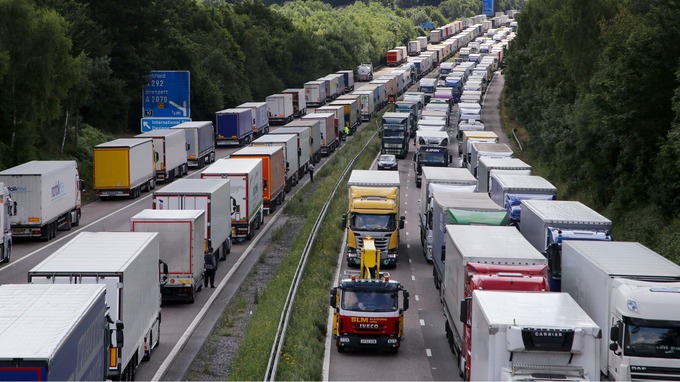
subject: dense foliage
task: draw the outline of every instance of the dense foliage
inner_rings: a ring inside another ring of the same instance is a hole
[[[664,0],[636,1],[612,0],[531,0],[520,15],[517,38],[513,42],[506,72],[505,100],[510,112],[526,129],[530,137],[529,147],[532,157],[548,169],[548,177],[560,186],[562,199],[578,198],[602,212],[614,221],[614,239],[641,241],[675,260],[680,260],[679,241],[675,240],[680,224],[680,101],[680,53],[678,19],[680,15],[680,3]]]

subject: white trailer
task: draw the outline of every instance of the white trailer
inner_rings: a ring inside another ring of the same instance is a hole
[[[309,128],[309,138],[311,147],[310,151],[311,161],[314,165],[319,162],[321,158],[322,125],[325,127],[325,123],[319,120],[300,118],[283,126],[286,128]]]
[[[188,171],[188,160],[186,154],[186,134],[179,130],[167,129],[156,129],[134,136],[137,138],[152,138],[155,157],[155,162],[156,180],[169,182],[177,178],[187,175]]]
[[[427,50],[428,46],[428,41],[427,36],[418,36],[416,39],[418,42],[419,40],[421,52],[423,52]]]
[[[326,102],[326,90],[325,86],[324,81],[311,81],[304,83],[306,104],[311,107],[318,107],[324,105]]]
[[[311,130],[309,126],[295,127],[290,127],[286,125],[282,128],[272,131],[270,135],[286,135],[291,134],[297,136],[298,158],[299,163],[298,178],[302,178],[307,171],[309,163],[312,163],[312,147]],[[320,150],[320,144],[319,146],[319,152]]]
[[[493,157],[480,157],[478,165],[477,177],[478,185],[477,190],[480,192],[488,193],[489,189],[489,179],[492,174],[506,174],[527,175],[531,175],[531,166],[520,159],[516,158],[503,157],[499,158]]]
[[[81,218],[81,185],[76,161],[31,161],[5,170],[0,173],[0,182],[4,183],[10,195],[6,195],[4,205],[15,214],[10,214],[8,223],[3,230],[6,234],[11,225],[12,236],[16,237],[39,238],[46,240],[56,237],[57,230],[68,230],[72,227],[78,226]],[[10,206],[6,205],[10,199],[17,203]],[[9,262],[9,255],[5,259]]]
[[[509,158],[513,156],[514,152],[507,144],[501,143],[492,143],[472,142],[471,159],[468,164],[468,170],[477,178],[478,165],[480,157],[502,157]]]
[[[201,178],[205,180],[219,178],[229,180],[231,193],[230,201],[231,209],[231,224],[236,238],[245,238],[249,241],[254,235],[254,231],[260,228],[264,218],[263,211],[263,160],[258,158],[248,159],[220,159],[201,173]]]
[[[254,140],[252,144],[254,146],[280,146],[284,147],[286,166],[287,181],[290,188],[294,187],[298,182],[301,176],[300,174],[306,174],[308,161],[303,164],[302,165],[300,152],[298,149],[298,142],[297,135],[293,134],[270,134]]]
[[[102,284],[106,286],[106,303],[109,308],[109,315],[113,323],[108,326],[114,332],[108,355],[108,379],[134,380],[136,369],[142,360],[149,357],[152,351],[159,343],[161,316],[161,297],[159,285],[159,246],[158,233],[142,232],[82,232],[28,272],[28,282],[35,284]]]
[[[420,41],[416,40],[414,40],[408,42],[408,55],[411,56],[419,56],[421,52]]]
[[[172,129],[180,129],[185,130],[187,147],[186,145],[187,160],[190,167],[196,167],[201,168],[205,165],[215,161],[215,135],[213,125],[211,121],[194,121],[192,122],[185,122],[172,127]]]
[[[447,188],[439,188],[440,191],[446,190],[454,192],[474,192],[476,187],[476,181],[468,171],[460,168],[442,167],[428,167],[426,166],[422,168],[422,177],[420,194],[420,211],[419,218],[421,226],[421,241],[425,242],[425,226],[426,214],[433,207],[431,206],[433,188],[429,185],[436,184],[447,186]]]
[[[269,124],[268,107],[266,102],[247,102],[236,107],[239,108],[251,108],[253,117],[252,126],[253,133],[255,137],[258,137],[269,132]]]
[[[568,241],[563,244],[562,273],[562,290],[570,294],[603,331],[600,347],[599,367],[601,372],[611,380],[671,380],[680,375],[680,329],[680,269],[678,265],[644,246],[634,242],[598,241]]]
[[[371,118],[376,109],[376,103],[375,105],[376,98],[373,91],[359,89],[361,90],[354,91],[352,94],[360,96],[361,102],[361,121],[370,121]]]
[[[288,93],[284,94],[274,94],[266,97],[266,101],[268,106],[269,120],[270,124],[282,125],[291,121],[294,119],[294,114],[293,95]]]
[[[303,116],[307,114],[307,108],[305,94],[305,88],[296,88],[294,89],[287,89],[281,92],[284,94],[291,94],[293,97],[293,104],[294,116],[298,118]]]
[[[202,210],[161,210],[145,209],[131,218],[131,232],[158,232],[160,253],[168,267],[168,281],[161,288],[162,301],[166,302],[179,300],[193,303],[197,292],[201,289],[203,279],[206,220],[206,212]]]
[[[569,380],[574,381],[599,380],[599,371],[597,363],[600,352],[599,348],[601,329],[567,293],[542,293],[475,290],[472,299],[471,380],[479,381],[554,380]]]
[[[519,223],[521,216],[521,201],[530,199],[555,200],[557,191],[556,187],[542,177],[533,175],[495,174],[490,177],[490,189],[489,193],[493,201],[508,210],[511,222]]]

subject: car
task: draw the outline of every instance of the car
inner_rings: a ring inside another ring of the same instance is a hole
[[[381,155],[378,161],[378,170],[398,170],[398,162],[396,156],[391,154],[385,154]]]

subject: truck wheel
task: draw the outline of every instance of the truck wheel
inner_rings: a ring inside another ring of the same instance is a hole
[[[259,215],[257,217],[256,215],[255,226],[255,230],[258,230],[260,228],[261,224],[261,219]]]
[[[156,180],[157,179],[153,178],[149,181],[149,191],[155,189],[156,185]]]
[[[4,256],[1,262],[2,263],[8,263],[10,260],[11,246],[10,246],[6,256],[5,258]],[[0,254],[4,255],[4,246],[2,245],[0,245]]]
[[[72,226],[75,227],[79,226],[81,215],[81,211],[82,210],[78,209],[75,214],[75,217],[72,223]]]

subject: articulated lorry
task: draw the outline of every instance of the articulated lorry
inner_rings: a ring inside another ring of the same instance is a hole
[[[349,200],[347,213],[343,214],[342,227],[347,229],[347,266],[359,266],[361,261],[361,251],[364,239],[370,236],[374,240],[376,247],[380,252],[382,266],[396,267],[398,259],[399,232],[404,226],[405,217],[400,215],[400,183],[398,171],[361,170],[353,170],[348,181],[348,196]]]
[[[251,142],[254,136],[253,125],[254,118],[253,114],[253,109],[249,108],[232,108],[216,112],[215,141],[216,145],[233,145],[242,146]]]
[[[306,104],[310,107],[318,107],[324,105],[326,102],[326,89],[323,81],[310,81],[305,83],[304,84],[305,96],[305,100]]]
[[[186,139],[185,135],[182,131],[170,129],[156,129],[134,136],[137,138],[149,138],[153,139],[153,147],[155,158],[156,181],[170,182],[175,179],[187,175],[188,171],[188,163],[186,153]]]
[[[253,147],[264,146],[278,146],[283,147],[286,166],[286,192],[289,192],[293,187],[297,185],[301,176],[299,175],[306,173],[307,169],[308,161],[301,163],[301,152],[298,146],[298,140],[296,134],[269,134],[255,140],[253,143]]]
[[[3,229],[3,236],[6,244],[9,237],[9,230],[11,226],[11,237],[39,238],[43,240],[49,240],[57,236],[57,230],[69,230],[73,227],[78,226],[81,218],[81,192],[83,188],[80,180],[76,161],[31,161],[5,170],[0,173],[0,182],[4,183],[6,189],[3,204],[6,211],[2,214],[6,220]],[[11,249],[10,245],[3,247],[4,261],[9,261],[9,253]]]
[[[238,109],[245,108],[250,108],[253,117],[252,122],[252,129],[254,138],[258,137],[269,132],[269,124],[268,107],[266,102],[248,102],[237,106]]]
[[[103,381],[107,379],[108,352],[111,335],[107,320],[106,289],[104,285],[35,285],[25,284],[15,285],[10,284],[0,286],[0,310],[3,318],[0,323],[0,381]]]
[[[599,380],[598,360],[601,329],[567,293],[538,293],[476,290],[473,294],[472,303],[471,345],[472,362],[470,373],[470,380],[479,381],[535,381],[558,380],[580,381]]]
[[[358,66],[357,71],[357,81],[364,82],[368,82],[373,80],[373,64],[371,63],[362,63]]]
[[[153,139],[127,138],[123,138],[100,144],[94,147],[94,191],[100,198],[113,197],[126,197],[135,198],[140,196],[142,191],[148,192],[154,189],[156,185],[155,158]]]
[[[186,150],[187,159],[189,167],[194,167],[201,168],[210,163],[215,162],[215,136],[213,125],[211,121],[194,121],[192,122],[185,122],[172,127],[172,129],[181,129],[185,131],[187,145]]]
[[[484,157],[509,158],[513,156],[514,154],[513,150],[506,144],[502,143],[482,143],[476,142],[471,144],[471,159],[467,166],[468,170],[477,178],[478,167],[479,159]]]
[[[293,105],[294,117],[299,118],[307,114],[307,110],[305,94],[305,88],[296,88],[294,89],[287,89],[282,91],[282,94],[291,94],[293,97]]]
[[[527,175],[531,175],[531,166],[518,158],[500,157],[480,157],[477,169],[478,188],[477,186],[478,192],[488,193],[489,189],[489,180],[491,175],[496,174],[506,174]]]
[[[416,133],[416,151],[413,157],[413,162],[415,175],[415,181],[417,188],[421,187],[422,181],[422,172],[424,167],[447,167],[451,164],[453,160],[452,156],[449,152],[449,140],[448,133],[441,131],[423,131],[421,130]]]
[[[203,237],[206,244],[206,253],[212,253],[217,260],[224,260],[231,249],[232,239],[232,231],[230,215],[233,211],[233,202],[230,198],[230,179],[181,179],[153,193],[152,206],[154,210],[206,210],[206,216],[205,231]]]
[[[603,330],[598,364],[601,372],[610,380],[676,380],[680,374],[680,266],[638,243],[609,241],[568,241],[563,244],[562,281],[562,290],[570,294],[586,312]]]
[[[530,199],[535,200],[555,200],[557,191],[556,187],[542,177],[531,175],[495,174],[490,177],[490,188],[489,195],[494,202],[508,210],[511,224],[519,224],[521,217],[521,201]]]
[[[291,94],[274,94],[266,97],[266,101],[268,106],[269,118],[270,125],[283,125],[293,120],[294,116],[293,95]]]
[[[160,210],[146,209],[130,218],[132,232],[157,232],[159,240],[159,249],[163,256],[163,260],[168,266],[168,281],[161,286],[162,302],[183,301],[194,303],[196,294],[202,287],[204,264],[204,250],[208,248],[205,242],[206,214],[205,210]]]
[[[274,212],[277,205],[281,205],[284,202],[286,193],[286,173],[284,152],[284,148],[280,146],[249,146],[231,154],[230,159],[262,159],[262,186],[263,208],[269,214]]]
[[[409,147],[410,127],[411,113],[406,113],[387,112],[383,114],[380,128],[381,142],[381,154],[392,154],[401,159],[406,158]]]
[[[303,143],[307,137],[309,144],[310,163],[315,164],[321,160],[322,125],[322,121],[311,119],[307,119],[301,118],[285,125],[284,126],[285,129],[279,129],[281,133],[286,133],[297,134],[300,145],[304,150]],[[325,123],[323,123],[323,124],[325,128]]]
[[[522,217],[519,226],[522,235],[539,251],[547,257],[549,264],[549,281],[551,291],[557,292],[561,291],[561,268],[562,246],[564,242],[574,240],[601,241],[611,241],[612,222],[608,219],[580,202],[576,201],[528,200],[521,200]]]
[[[330,294],[330,306],[334,311],[332,329],[332,337],[335,341],[338,352],[343,352],[347,349],[354,348],[380,348],[387,349],[396,354],[404,337],[404,312],[409,306],[409,294],[399,282],[389,279],[389,274],[380,272],[381,257],[373,239],[367,236],[361,249],[360,272],[346,272],[350,277],[342,280],[338,286],[331,289]]]
[[[106,359],[108,360],[107,379],[126,380],[134,380],[137,368],[143,359],[148,359],[159,342],[161,318],[161,294],[159,286],[167,281],[167,266],[159,258],[159,244],[158,233],[144,232],[82,232],[28,272],[28,282],[35,284],[97,284],[106,286],[106,304],[109,309],[109,329],[113,332]],[[159,270],[162,275],[159,281]]]
[[[526,241],[515,227],[463,225],[446,225],[445,269],[440,288],[446,321],[445,326],[446,337],[451,348],[456,357],[461,371],[465,369],[467,357],[464,351],[464,324],[461,320],[464,307],[465,289],[467,279],[468,263],[476,263],[490,265],[511,265],[517,267],[517,272],[522,272],[530,266],[547,266],[547,260]],[[476,359],[473,354],[473,366]],[[474,353],[474,341],[472,347]]]
[[[297,137],[298,167],[298,179],[301,179],[308,170],[309,163],[313,163],[312,149],[313,150],[312,144],[311,131],[310,127],[306,126],[300,127],[288,127],[288,124],[283,127],[272,131],[269,135],[293,135]]]
[[[320,124],[320,154],[323,156],[327,156],[331,154],[339,144],[339,139],[338,128],[336,124],[336,116],[334,113],[328,112],[321,113],[316,111],[301,118],[300,121],[314,120],[318,120]]]
[[[446,271],[445,264],[446,227],[452,225],[471,225],[506,226],[509,218],[507,212],[492,201],[486,194],[478,193],[454,192],[447,190],[437,190],[441,185],[433,184],[434,191],[431,196],[432,200],[424,222],[426,240],[423,246],[425,258],[433,263],[433,276],[435,288],[439,290]]]

